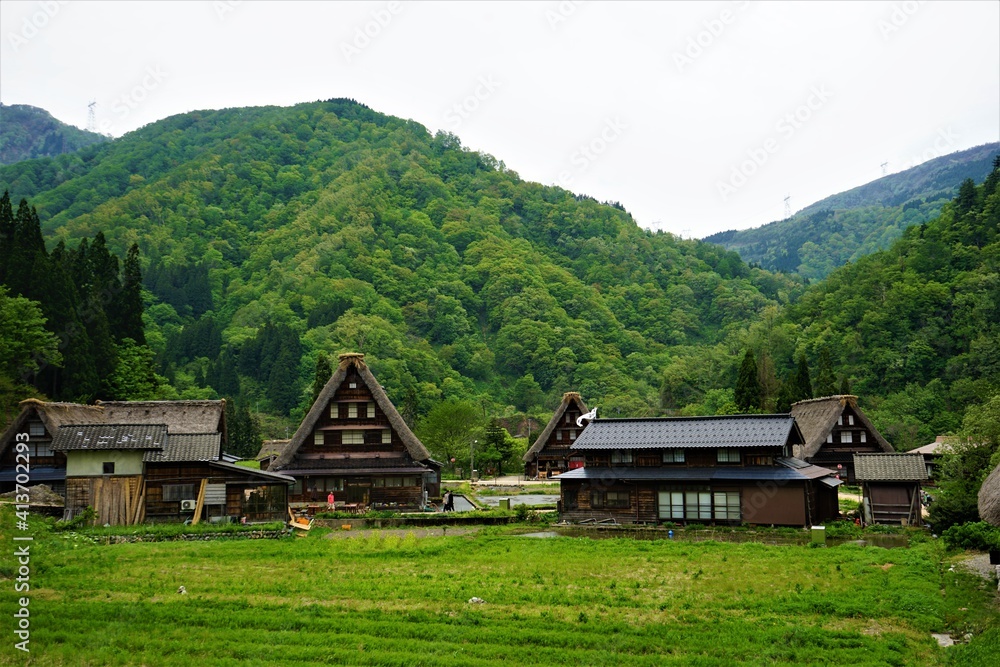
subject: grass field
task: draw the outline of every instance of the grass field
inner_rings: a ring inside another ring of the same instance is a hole
[[[995,596],[986,581],[948,570],[940,542],[919,539],[913,548],[889,550],[845,545],[834,548],[576,538],[535,539],[492,527],[471,535],[440,537],[354,535],[349,539],[327,539],[322,529],[303,537],[280,540],[146,543],[102,546],[66,535],[39,530],[31,549],[31,654],[13,651],[13,559],[4,555],[1,664],[60,665],[453,665],[716,665],[749,664],[995,665],[1000,646]],[[972,645],[939,649],[930,632],[974,632]],[[13,551],[11,515],[4,510],[2,536],[7,554]]]

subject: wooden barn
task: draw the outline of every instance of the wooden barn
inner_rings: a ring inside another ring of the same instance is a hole
[[[791,406],[791,414],[797,422],[806,441],[792,452],[797,457],[810,463],[836,471],[842,480],[851,483],[855,482],[853,454],[858,453],[890,453],[895,450],[877,430],[858,405],[856,395],[836,395],[797,402]]]
[[[918,454],[893,453],[889,454],[854,454],[854,474],[862,486],[865,523],[905,525],[922,525],[921,483],[928,478],[923,457]]]
[[[531,447],[523,457],[526,477],[543,479],[561,474],[568,470],[583,467],[583,455],[571,454],[571,449],[577,438],[589,422],[584,422],[582,426],[577,424],[577,419],[589,411],[578,392],[567,392],[550,420]]]
[[[43,402],[31,398],[21,403],[21,413],[3,435],[4,460],[14,452],[9,446],[19,432],[27,435],[31,451],[31,482],[50,484],[66,497],[65,515],[68,519],[88,506],[95,508],[97,524],[131,524],[149,520],[174,521],[212,519],[282,520],[287,512],[287,488],[293,479],[237,466],[221,451],[226,441],[225,401],[158,401],[98,402],[94,405]]]
[[[614,521],[618,523],[696,522],[738,524],[810,525],[838,517],[837,487],[840,483],[831,471],[791,457],[792,448],[804,441],[793,417],[786,415],[746,415],[652,419],[596,419],[577,438],[572,450],[585,458],[585,466],[560,475],[560,516],[567,521]]]
[[[338,367],[319,395],[291,440],[267,469],[291,476],[295,481],[290,500],[294,503],[325,504],[328,494],[333,491],[339,508],[343,503],[351,508],[398,509],[422,508],[429,497],[439,497],[441,464],[431,459],[429,451],[411,431],[366,364],[362,353],[340,354]]]

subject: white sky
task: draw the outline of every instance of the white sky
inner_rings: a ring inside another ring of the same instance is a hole
[[[96,100],[97,129],[116,136],[170,115],[198,109],[287,104],[350,96],[378,111],[456,133],[467,147],[491,153],[524,178],[623,203],[642,226],[698,237],[726,229],[751,227],[784,217],[784,198],[789,195],[792,210],[879,177],[883,161],[891,173],[933,157],[1000,139],[1000,2],[643,2],[408,2],[322,3],[213,1],[183,2],[0,2],[0,102],[40,106],[65,122],[86,127],[88,101]]]

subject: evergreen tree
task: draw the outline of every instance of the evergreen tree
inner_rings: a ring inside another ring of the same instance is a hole
[[[813,392],[810,377],[810,372],[804,354],[798,357],[797,367],[794,375],[793,384],[791,388],[794,398],[793,403],[799,401],[809,399],[813,397]]]
[[[839,393],[842,395],[851,395],[852,393],[849,377],[843,376],[841,381]]]
[[[960,216],[964,215],[969,212],[976,206],[977,198],[977,190],[974,181],[970,178],[966,178],[960,186],[958,194],[954,202],[956,213]]]
[[[834,373],[831,357],[827,347],[823,347],[820,353],[815,388],[815,395],[818,397],[831,396],[836,394],[836,377]]]
[[[787,413],[791,411],[791,406],[797,399],[795,393],[795,381],[793,373],[789,373],[786,377],[779,390],[776,399],[775,411],[778,413]]]
[[[0,283],[6,283],[8,268],[10,265],[12,248],[14,236],[14,216],[9,193],[5,190],[0,200]]]
[[[245,403],[226,399],[226,415],[228,442],[226,449],[227,453],[233,454],[242,458],[253,458],[259,451],[262,444],[261,430],[259,420],[256,416],[251,414]]]
[[[298,370],[302,352],[295,346],[287,345],[282,347],[276,359],[272,365],[267,387],[267,395],[273,408],[286,416],[301,401],[301,393],[298,387]]]
[[[128,251],[124,265],[122,291],[120,297],[113,300],[115,316],[115,336],[120,340],[127,338],[131,339],[141,346],[146,344],[142,317],[143,309],[141,290],[142,279],[139,258],[139,249],[137,244],[133,244]]]
[[[761,387],[758,376],[758,368],[752,350],[748,348],[745,354],[739,370],[734,396],[737,408],[742,412],[748,412],[758,410],[762,407],[762,398]]]
[[[331,363],[328,357],[324,352],[320,352],[318,356],[313,386],[311,404],[315,402],[324,387],[332,375],[332,368]]]

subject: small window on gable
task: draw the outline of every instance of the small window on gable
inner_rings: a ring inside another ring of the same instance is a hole
[[[832,444],[833,442],[833,435],[831,431],[827,436],[826,442],[829,444]]]
[[[352,381],[348,384],[349,389],[356,389],[357,387],[357,383]]]
[[[570,413],[567,412],[565,415],[565,423],[569,424],[570,422],[571,424],[571,417]]]
[[[843,415],[842,415],[838,417],[838,425],[843,425]]]
[[[852,433],[848,431],[841,432],[841,443],[852,443]]]
[[[103,470],[103,474],[108,475],[115,473],[115,462],[103,462],[102,465]]]
[[[860,442],[862,443],[866,443],[866,432],[861,430],[860,435]]]
[[[569,439],[574,442],[577,436],[577,433],[575,429],[571,429],[569,433]]]
[[[335,403],[331,403],[330,408],[330,418],[335,419],[339,419],[339,404]]]
[[[42,437],[46,434],[44,426],[42,422],[38,421],[29,422],[29,436],[36,437]]]
[[[372,419],[375,417],[375,402],[367,402],[367,418]]]
[[[352,419],[357,418],[358,414],[358,407],[357,403],[348,403],[348,418]]]
[[[321,431],[316,431],[314,434],[314,445],[324,445],[324,433]]]
[[[364,444],[364,431],[358,430],[346,430],[342,432],[342,444],[354,444],[359,445]]]
[[[391,444],[391,429],[381,429],[381,444]]]
[[[854,419],[853,415],[848,415],[848,424],[853,426],[854,424]]]

